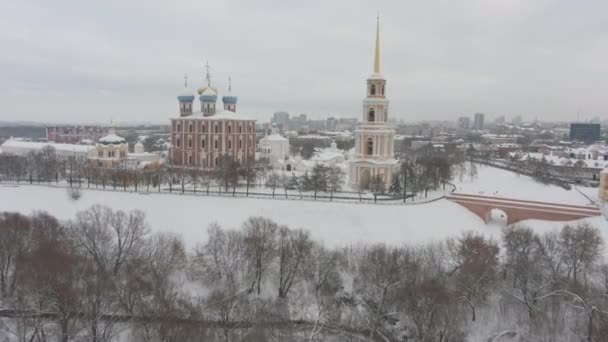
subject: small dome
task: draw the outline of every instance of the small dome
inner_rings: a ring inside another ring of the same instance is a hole
[[[177,98],[179,102],[193,102],[195,97],[193,93],[188,89],[184,89],[177,97]]]
[[[197,91],[199,95],[212,95],[210,94],[217,95],[217,92],[218,94],[217,88],[208,86],[204,86],[200,88]]]
[[[119,136],[114,133],[111,133],[99,139],[99,143],[105,145],[117,145],[126,143],[125,139]]]
[[[222,99],[223,103],[228,104],[236,104],[237,102],[237,97],[235,96],[230,95],[228,96],[223,96]]]
[[[134,145],[134,152],[137,153],[144,153],[144,145],[140,142],[139,142]]]
[[[203,102],[213,102],[213,103],[217,102],[217,96],[215,95],[201,95],[199,98],[200,101]]]
[[[201,102],[217,102],[217,91],[213,88],[209,87],[205,87],[205,88],[201,93],[201,89],[199,89],[199,94],[201,94],[199,98]]]

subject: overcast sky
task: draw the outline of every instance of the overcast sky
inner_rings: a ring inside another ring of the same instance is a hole
[[[52,1],[2,0],[0,7],[0,120],[27,120],[51,122],[83,122],[140,121],[164,122],[178,112],[176,94],[183,92],[183,75],[188,73],[192,89],[203,84],[205,62],[210,61],[213,84],[225,91],[229,75],[233,81],[233,90],[239,97],[238,111],[261,120],[267,120],[275,110],[286,110],[293,114],[306,113],[313,117],[359,117],[366,79],[372,71],[376,13],[381,15],[382,72],[388,80],[387,89],[393,117],[410,121],[430,119],[452,119],[482,111],[490,117],[522,115],[526,119],[565,120],[608,116],[608,1],[544,0],[409,1],[303,0],[89,1]]]

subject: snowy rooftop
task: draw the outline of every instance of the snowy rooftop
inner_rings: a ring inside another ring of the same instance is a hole
[[[104,144],[121,144],[126,142],[127,141],[123,138],[119,136],[114,133],[111,133],[99,139],[99,143]]]
[[[85,153],[94,148],[94,146],[88,145],[64,144],[59,143],[41,142],[30,142],[17,140],[13,139],[9,139],[4,142],[1,146],[5,153],[14,153],[18,150],[40,150],[47,146],[52,146],[56,151],[67,152],[80,152]]]
[[[288,141],[288,139],[281,136],[282,135],[276,134],[272,134],[268,136],[266,136],[260,140],[269,141]]]
[[[582,163],[584,167],[593,168],[604,168],[608,167],[608,161],[604,160],[588,159],[581,159],[558,156],[559,155],[546,155],[542,153],[526,153],[520,157],[520,160],[535,160],[540,161],[544,159],[547,163],[552,165],[571,166]],[[511,156],[516,156],[518,153],[510,153]]]
[[[311,158],[312,161],[317,162],[322,162],[329,161],[340,158],[344,158],[344,153],[343,153],[339,151],[335,151],[328,149],[325,150],[315,155]]]

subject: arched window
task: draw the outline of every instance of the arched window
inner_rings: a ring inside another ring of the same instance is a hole
[[[238,148],[241,149],[242,149],[242,141],[240,138],[239,143],[239,144]]]
[[[370,108],[368,116],[368,121],[370,122],[374,122],[375,120],[375,112],[373,108]]]
[[[216,124],[214,128],[215,133],[218,133],[218,125]]]
[[[238,127],[238,133],[242,133],[242,127],[240,124]]]
[[[218,140],[215,140],[214,143],[214,148],[217,149],[218,149]]]
[[[202,133],[205,133],[206,131],[206,126],[203,122],[202,127]]]
[[[188,164],[190,164],[191,166],[192,162],[192,155],[189,155],[188,158]]]
[[[201,148],[205,148],[205,139],[202,139],[201,142]]]
[[[376,87],[373,83],[370,88],[370,91],[371,95],[375,95],[376,91]]]
[[[384,95],[385,88],[383,84],[381,87],[381,95]]]
[[[189,132],[192,133],[193,131],[193,126],[190,122],[189,127]]]
[[[180,140],[178,137],[176,140],[176,146],[179,147],[180,147]]]
[[[367,153],[368,155],[372,155],[373,153],[373,139],[371,138],[369,138],[367,142]]]
[[[177,126],[176,130],[178,131],[176,132],[180,132],[181,128],[180,124],[178,122]]]
[[[191,148],[192,148],[192,140],[190,137],[188,140],[188,147]]]
[[[229,125],[228,128],[228,133],[231,133],[231,125]]]
[[[228,149],[231,149],[232,147],[232,145],[231,140],[228,140]]]

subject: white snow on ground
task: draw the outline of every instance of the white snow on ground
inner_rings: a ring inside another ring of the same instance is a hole
[[[555,185],[547,185],[536,181],[529,176],[521,175],[508,171],[484,165],[477,164],[478,177],[472,180],[468,175],[464,175],[462,180],[458,178],[453,182],[456,186],[456,192],[518,199],[578,205],[588,205],[590,201],[573,188],[570,191]]]
[[[390,244],[417,243],[442,240],[449,237],[458,237],[463,231],[474,231],[498,239],[502,224],[486,224],[474,214],[459,205],[444,199],[432,203],[412,205],[383,205],[302,201],[294,200],[290,201],[265,199],[198,196],[154,193],[144,194],[107,191],[84,190],[82,198],[76,202],[69,199],[65,189],[32,185],[0,186],[0,211],[16,211],[27,213],[37,210],[44,210],[62,219],[70,219],[80,210],[84,210],[96,203],[123,210],[142,209],[146,214],[152,231],[168,231],[178,233],[190,247],[206,240],[206,229],[210,223],[217,222],[225,228],[238,228],[249,216],[264,216],[294,228],[303,228],[309,230],[315,239],[329,246],[344,246],[353,244],[382,242]],[[564,223],[531,220],[523,222],[541,232],[561,228]],[[608,242],[608,224],[603,217],[587,219],[603,231],[604,237]]]
[[[72,219],[77,211],[85,209],[96,203],[123,210],[141,209],[146,212],[151,228],[155,230],[177,232],[191,246],[206,239],[206,230],[209,223],[216,222],[226,228],[238,228],[249,216],[264,216],[294,228],[304,228],[312,232],[313,237],[329,246],[341,246],[363,242],[412,243],[442,239],[448,236],[456,236],[467,230],[498,233],[499,229],[488,228],[477,216],[457,204],[444,200],[431,203],[406,206],[319,202],[294,200],[290,201],[251,198],[214,197],[156,193],[144,194],[107,191],[83,190],[83,197],[76,202],[69,199],[65,189],[31,185],[0,186],[0,210],[27,213],[37,210],[44,210],[62,219]]]

